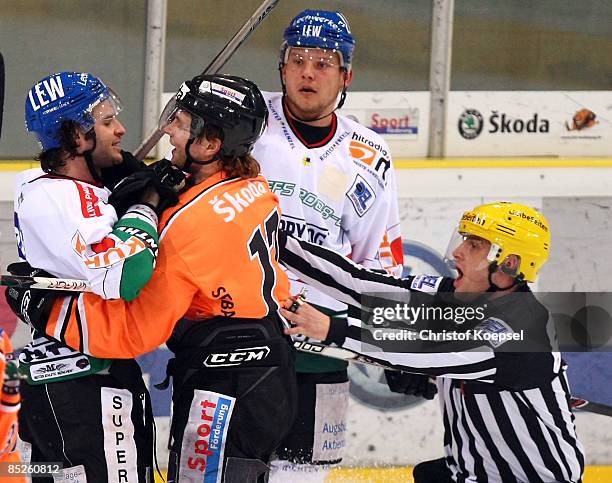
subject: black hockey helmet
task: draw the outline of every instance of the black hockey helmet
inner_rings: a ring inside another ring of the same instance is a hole
[[[173,111],[166,116],[165,122],[170,122],[178,109],[185,110],[192,115],[191,133],[194,138],[201,134],[205,125],[210,124],[216,126],[223,131],[223,141],[219,154],[223,156],[229,156],[236,157],[248,154],[266,126],[268,113],[265,101],[258,87],[252,81],[236,76],[221,74],[211,75],[199,75],[182,84],[176,96],[176,105]]]

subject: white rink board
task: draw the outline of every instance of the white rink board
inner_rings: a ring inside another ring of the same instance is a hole
[[[612,156],[612,91],[580,91],[560,92],[510,91],[466,91],[468,92],[450,92],[447,115],[445,155],[449,157],[484,156]],[[594,125],[577,130],[572,122],[574,114],[583,109],[590,110],[595,116]]]
[[[553,92],[519,91],[455,91],[449,93],[445,138],[445,155],[449,157],[524,156],[578,157],[593,156],[612,156],[612,91],[557,91]],[[380,133],[389,145],[394,158],[425,158],[428,152],[430,93],[422,91],[355,92],[349,91],[341,113],[354,118],[362,124]],[[589,110],[596,117],[591,125],[576,130],[572,118],[581,110]],[[161,157],[169,151],[167,136],[163,137],[156,155]],[[465,123],[466,116],[481,126],[467,127]],[[162,106],[170,99],[173,93],[163,93]]]
[[[417,158],[427,156],[429,125],[429,92],[352,92],[348,91],[345,105],[339,112],[356,120],[362,124],[378,132],[388,144],[394,158]],[[162,157],[172,149],[168,141],[168,136],[164,136],[158,145],[157,157]],[[163,93],[161,106],[165,105],[174,93]]]
[[[413,158],[426,157],[428,148],[430,96],[429,92],[349,92],[344,105],[339,113],[353,118],[363,125],[379,133],[388,144],[394,158]]]

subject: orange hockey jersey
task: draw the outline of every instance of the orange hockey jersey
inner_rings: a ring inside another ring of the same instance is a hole
[[[8,335],[4,330],[0,329],[0,376],[2,376],[2,389],[0,393],[0,462],[5,463],[17,463],[21,462],[19,453],[16,448],[18,432],[18,412],[20,408],[20,402],[19,381],[17,371],[17,366],[7,360],[12,356],[13,349]],[[12,483],[18,483],[26,481],[24,476],[12,474],[7,466],[2,466],[0,481],[8,481]]]
[[[90,293],[60,299],[56,301],[46,326],[47,334],[82,352],[103,358],[131,358],[152,350],[169,338],[176,321],[182,317],[203,321],[218,316],[260,319],[277,310],[281,302],[289,296],[289,282],[277,261],[277,233],[280,217],[278,198],[269,190],[267,180],[262,176],[250,179],[228,178],[221,172],[181,193],[178,205],[165,211],[160,221],[160,249],[156,268],[151,280],[134,301],[107,300]]]

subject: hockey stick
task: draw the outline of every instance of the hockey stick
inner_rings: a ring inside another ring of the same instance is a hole
[[[303,341],[292,338],[293,346],[298,351],[329,357],[350,362],[366,364],[388,369],[394,369],[362,354],[343,348],[326,345],[318,341],[311,341],[309,337],[305,337]],[[309,289],[305,287],[293,298],[293,303],[287,309],[288,311],[295,312],[305,303]],[[293,327],[290,322],[282,316],[281,320],[285,328],[289,329]]]
[[[30,288],[45,290],[55,290],[79,292],[92,292],[91,288],[88,282],[81,280],[56,278],[50,277],[35,277],[4,274],[0,276],[0,285],[9,287]],[[302,341],[294,340],[293,343],[295,349],[303,352],[325,356],[356,363],[366,364],[389,369],[394,369],[363,355],[344,348],[335,347],[312,341],[308,339]],[[283,318],[284,325],[288,328],[292,326]]]
[[[279,0],[264,0],[260,6],[241,28],[235,34],[213,60],[204,70],[201,74],[209,74],[218,72],[232,56],[235,52],[249,36],[254,31],[270,12],[277,5]],[[158,127],[144,140],[134,153],[135,157],[139,160],[143,160],[150,151],[156,145],[163,135],[161,127]],[[163,113],[169,105],[175,101],[175,96],[173,96],[164,108]]]
[[[10,275],[0,275],[0,285],[9,287],[28,288],[69,291],[82,292],[91,292],[91,288],[86,281],[71,279],[64,279],[49,277],[37,277]]]
[[[91,288],[86,281],[71,279],[64,279],[48,277],[36,277],[9,275],[0,275],[0,285],[10,287],[42,289],[81,292],[91,292]],[[401,369],[383,364],[365,355],[340,347],[335,347],[312,341],[308,339],[301,341],[293,340],[293,347],[299,351],[333,358],[349,362],[369,365],[389,370],[401,371]],[[571,408],[578,410],[583,410],[608,416],[612,416],[612,406],[592,402],[572,395],[571,400]],[[292,327],[284,317],[283,322],[287,328]]]
[[[572,396],[570,402],[572,409],[578,410],[582,410],[604,415],[612,417],[612,406],[604,405],[606,404],[596,403],[574,396]]]
[[[347,362],[364,364],[391,370],[401,371],[394,367],[388,366],[360,353],[354,352],[348,349],[326,345],[319,342],[313,342],[309,340],[301,341],[293,340],[293,345],[295,349],[304,352],[323,356],[346,361]]]
[[[2,128],[3,112],[4,101],[5,83],[5,68],[4,61],[1,51],[0,53],[0,139],[1,137]]]

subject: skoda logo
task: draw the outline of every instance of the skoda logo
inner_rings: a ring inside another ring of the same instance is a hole
[[[480,112],[474,109],[466,109],[459,118],[458,123],[458,129],[461,136],[466,139],[470,140],[476,138],[481,133],[484,124],[483,117]]]
[[[348,373],[350,381],[350,395],[364,405],[373,408],[388,411],[401,410],[421,404],[426,400],[420,397],[390,392],[387,385],[383,369],[370,365],[352,363],[348,367]],[[426,245],[412,240],[405,240],[403,244],[404,258],[404,271],[402,276],[407,277],[410,273],[417,274],[439,275],[449,277],[454,275],[444,262],[442,255]]]

